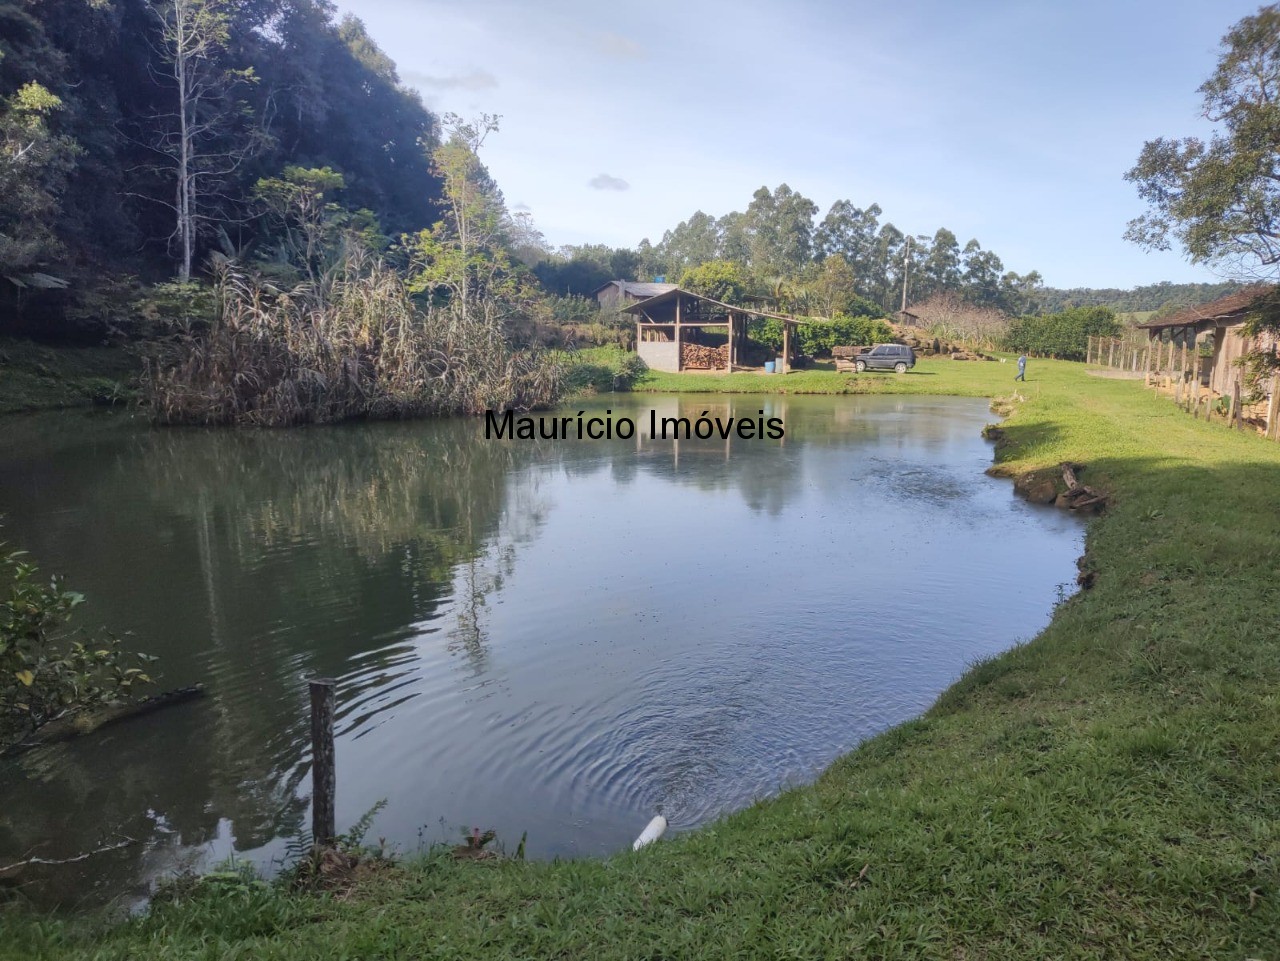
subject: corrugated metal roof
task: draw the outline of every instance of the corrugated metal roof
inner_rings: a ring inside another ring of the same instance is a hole
[[[647,286],[668,286],[672,288],[647,300],[637,302],[621,309],[621,313],[633,314],[642,312],[644,308],[657,306],[681,295],[731,311],[744,314],[775,319],[791,324],[810,323],[809,319],[774,313],[746,307],[731,305],[680,288],[675,285],[654,285]]]
[[[1276,286],[1263,284],[1252,286],[1207,303],[1184,308],[1168,316],[1136,325],[1139,329],[1154,330],[1176,327],[1188,327],[1212,321],[1242,321],[1251,306],[1261,297],[1276,290]]]
[[[644,298],[652,297],[676,289],[677,285],[672,283],[642,282],[633,282],[618,280],[612,280],[595,289],[592,294],[597,295],[603,290],[611,286],[618,286],[623,294]]]

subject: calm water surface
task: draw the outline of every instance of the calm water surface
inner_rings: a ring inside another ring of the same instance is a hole
[[[481,421],[369,425],[277,432],[151,430],[131,418],[62,414],[0,421],[0,506],[7,538],[89,596],[80,623],[134,634],[133,645],[161,657],[162,688],[205,681],[210,697],[0,764],[0,864],[29,855],[68,857],[122,834],[145,842],[74,866],[46,869],[31,893],[67,905],[144,897],[153,879],[185,866],[206,866],[237,852],[270,870],[308,827],[307,677],[339,678],[339,831],[385,798],[371,831],[405,850],[458,838],[467,827],[495,828],[509,851],[526,831],[530,857],[597,855],[627,847],[660,804],[678,831],[805,781],[861,740],[920,712],[974,660],[1002,650],[1042,629],[1081,549],[1083,529],[1071,516],[1016,500],[1008,483],[983,476],[992,452],[978,432],[992,418],[982,401],[927,398],[616,396],[592,402],[647,423],[648,414],[783,416],[785,441],[486,442]]]

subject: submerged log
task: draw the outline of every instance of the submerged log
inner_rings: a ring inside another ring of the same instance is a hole
[[[94,732],[110,724],[144,715],[165,707],[186,702],[204,694],[204,684],[197,684],[150,696],[140,701],[112,702],[56,718],[43,725],[20,740],[0,750],[0,756],[15,754],[43,745],[65,741]]]

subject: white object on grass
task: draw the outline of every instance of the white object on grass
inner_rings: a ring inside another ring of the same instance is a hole
[[[633,850],[639,850],[659,839],[664,833],[669,824],[663,815],[658,814],[648,824],[637,839],[633,843]]]

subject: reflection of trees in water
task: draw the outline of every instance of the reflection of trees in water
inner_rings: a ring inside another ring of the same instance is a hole
[[[615,411],[647,424],[650,406],[661,416],[783,416],[788,429],[785,442],[738,439],[594,442],[485,442],[482,422],[458,421],[255,432],[173,430],[127,433],[125,442],[83,442],[59,433],[43,458],[22,454],[31,471],[30,504],[49,538],[82,545],[93,562],[92,623],[104,620],[97,597],[149,595],[135,603],[147,611],[139,647],[161,653],[166,686],[206,679],[211,697],[50,752],[30,755],[0,775],[0,856],[23,857],[36,839],[57,838],[41,855],[56,858],[94,847],[113,828],[135,837],[159,836],[153,811],[183,845],[205,845],[230,821],[237,848],[251,849],[304,829],[307,770],[306,675],[341,676],[339,731],[357,734],[412,695],[430,623],[452,619],[439,638],[465,660],[471,678],[486,671],[488,603],[514,571],[520,546],[534,539],[551,509],[545,481],[556,474],[611,479],[621,500],[640,476],[742,499],[753,511],[778,514],[804,489],[806,448],[846,445],[857,432],[888,430],[847,416],[857,402],[808,406],[787,398],[655,397]],[[113,884],[134,880],[158,857],[139,847],[114,853],[90,870]],[[67,504],[82,504],[93,523],[58,527]],[[61,881],[80,877],[78,872],[50,872]]]
[[[106,558],[111,544],[140,540],[150,549],[128,551],[131,581],[150,587],[148,634],[162,636],[169,648],[142,637],[138,645],[161,653],[165,684],[208,681],[211,697],[85,744],[28,759],[21,770],[0,774],[6,812],[0,819],[0,854],[20,857],[37,840],[57,838],[54,857],[92,848],[109,829],[156,841],[163,832],[183,846],[207,844],[229,820],[237,849],[251,849],[302,829],[308,745],[304,677],[341,675],[340,729],[347,733],[403,700],[388,692],[405,687],[418,669],[418,656],[407,640],[454,601],[468,657],[482,662],[485,639],[479,623],[485,597],[514,566],[515,545],[534,536],[545,507],[504,521],[510,475],[538,452],[533,446],[478,442],[475,421],[254,433],[175,431],[139,433],[98,463],[78,465],[94,482],[77,484]],[[155,856],[141,846],[123,850],[92,871],[118,881],[137,879]],[[469,590],[453,598],[456,570]],[[54,870],[59,881],[76,875]],[[147,536],[135,536],[140,518]]]

